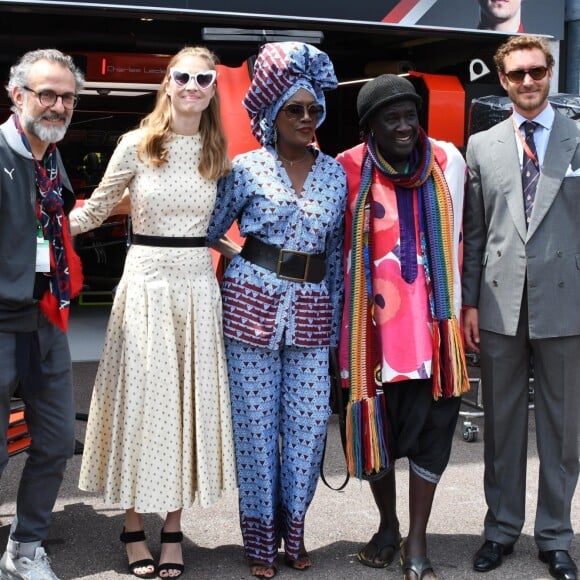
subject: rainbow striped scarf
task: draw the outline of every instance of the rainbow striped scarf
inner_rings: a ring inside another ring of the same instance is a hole
[[[365,231],[365,215],[370,199],[371,185],[374,171],[378,170],[395,184],[401,235],[401,266],[403,278],[410,283],[416,278],[417,272],[415,229],[413,211],[413,190],[418,192],[419,207],[420,239],[433,323],[433,354],[432,377],[434,398],[459,396],[470,388],[459,325],[454,312],[453,271],[453,209],[451,196],[442,169],[436,161],[430,142],[424,131],[420,130],[417,145],[410,161],[411,173],[397,174],[376,148],[372,136],[367,139],[361,171],[361,183],[353,214],[349,322],[349,366],[350,390],[347,411],[347,462],[350,474],[355,477],[371,479],[383,474],[390,466],[386,433],[386,407],[381,378],[380,357],[376,352],[378,346],[373,338],[372,263],[372,227],[368,228],[368,238]]]

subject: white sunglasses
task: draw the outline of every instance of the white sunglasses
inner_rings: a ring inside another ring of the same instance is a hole
[[[178,87],[185,87],[193,80],[196,87],[201,90],[208,90],[214,83],[217,76],[217,71],[214,70],[202,71],[195,73],[190,73],[185,71],[181,71],[175,68],[170,68],[170,75]]]

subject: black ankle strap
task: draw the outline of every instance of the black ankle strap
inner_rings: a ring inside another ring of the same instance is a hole
[[[161,543],[178,543],[182,542],[183,538],[183,532],[164,532],[162,529],[161,534]]]
[[[146,538],[144,530],[142,530],[131,532],[127,532],[124,529],[120,535],[120,541],[125,544],[129,543],[133,543],[137,542],[146,541]]]

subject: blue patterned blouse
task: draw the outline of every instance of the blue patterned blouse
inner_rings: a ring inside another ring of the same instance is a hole
[[[266,147],[239,155],[233,161],[233,171],[218,183],[218,194],[208,231],[210,245],[221,237],[236,219],[242,236],[252,235],[262,241],[276,247],[316,254],[326,252],[326,276],[320,283],[306,283],[279,279],[276,274],[249,262],[238,255],[232,259],[224,275],[222,286],[225,336],[256,346],[277,350],[282,343],[303,347],[337,347],[343,292],[342,250],[343,246],[343,220],[346,196],[346,178],[342,167],[337,161],[315,149],[316,160],[304,184],[302,195],[297,195],[273,148]]]

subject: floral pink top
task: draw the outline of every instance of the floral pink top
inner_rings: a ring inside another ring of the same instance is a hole
[[[373,208],[372,231],[374,260],[372,265],[373,315],[380,344],[380,382],[385,383],[411,379],[427,378],[431,376],[433,348],[432,331],[432,320],[429,305],[429,291],[423,267],[423,258],[419,240],[418,199],[413,200],[416,230],[418,274],[411,284],[402,279],[399,255],[400,237],[396,195],[394,185],[382,175],[375,170],[371,190]],[[345,303],[341,328],[340,349],[341,376],[344,384],[348,384],[348,335],[350,291],[352,229],[353,210],[359,191],[364,145],[362,144],[340,154],[337,158],[346,171],[348,183],[348,195],[345,222],[344,256],[345,260]],[[460,301],[459,254],[465,178],[465,163],[459,151],[450,143],[431,140],[436,158],[443,169],[453,199],[454,269],[454,292],[456,317],[460,315]]]

